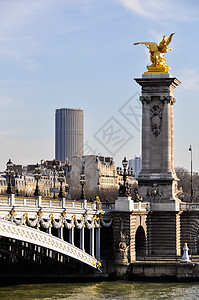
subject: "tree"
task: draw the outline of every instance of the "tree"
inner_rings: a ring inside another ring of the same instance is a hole
[[[178,187],[182,187],[183,191],[183,193],[180,197],[181,200],[185,201],[190,202],[191,192],[191,176],[190,172],[186,169],[182,167],[177,167],[175,169],[177,176],[179,179]],[[194,197],[193,202],[199,202],[199,176],[197,173],[193,173],[192,180],[193,187],[193,191]]]

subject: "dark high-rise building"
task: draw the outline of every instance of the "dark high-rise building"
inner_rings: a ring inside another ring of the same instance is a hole
[[[55,116],[55,159],[58,160],[65,161],[66,159],[70,160],[72,156],[83,156],[83,142],[84,138],[83,131],[84,126],[83,121],[83,110],[79,109],[62,108],[60,109],[56,109]]]

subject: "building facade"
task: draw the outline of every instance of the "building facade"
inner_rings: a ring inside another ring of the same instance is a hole
[[[104,189],[108,190],[118,189],[119,177],[116,170],[115,164],[112,157],[108,157],[92,155],[87,155],[83,157],[73,157],[71,161],[72,165],[72,169],[70,173],[71,188],[76,188],[79,184],[80,175],[82,168],[82,164],[84,164],[86,177],[86,189],[90,195],[90,193],[97,194]]]
[[[71,156],[83,156],[83,146],[84,136],[83,132],[84,128],[83,119],[83,110],[80,109],[62,108],[60,109],[56,109],[55,116],[55,159],[60,161],[71,160]]]
[[[42,160],[40,166],[41,176],[38,183],[39,192],[42,197],[54,198],[54,192],[51,191],[51,189],[56,188],[58,192],[55,193],[55,194],[57,198],[60,187],[59,176],[59,168],[62,167],[66,176],[69,171],[71,166],[66,162],[56,161],[56,169],[54,169],[52,164],[54,160],[48,161]],[[18,196],[24,196],[33,197],[36,188],[35,169],[36,165],[32,164],[27,166],[17,165],[13,165],[14,174],[11,178],[12,192]],[[5,171],[0,176],[0,195],[6,194],[8,183],[8,178]],[[68,192],[68,186],[65,176],[62,184],[63,192],[63,196],[67,198]]]

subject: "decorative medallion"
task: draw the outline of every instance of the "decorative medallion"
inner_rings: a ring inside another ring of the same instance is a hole
[[[163,192],[162,188],[161,188],[155,183],[152,185],[153,186],[147,189],[147,193],[146,195],[150,200],[154,202],[158,202],[161,198],[163,196]]]
[[[154,136],[156,137],[160,134],[161,130],[162,120],[162,110],[157,104],[155,105],[151,108],[150,116],[151,126],[151,130]]]

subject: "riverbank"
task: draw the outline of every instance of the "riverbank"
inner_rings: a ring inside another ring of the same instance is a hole
[[[69,274],[56,274],[52,272],[48,274],[43,274],[39,273],[31,274],[25,273],[27,274],[6,274],[0,275],[0,286],[6,286],[20,284],[54,283],[64,283],[68,282],[85,283],[120,280],[140,281],[157,282],[199,282],[199,262],[194,261],[189,263],[182,263],[179,261],[161,261],[141,261],[132,263],[126,266],[122,265],[114,265],[114,261],[106,261],[102,262],[102,273],[98,270],[89,270],[92,272],[83,272],[83,269],[81,273],[76,270],[76,272]]]

